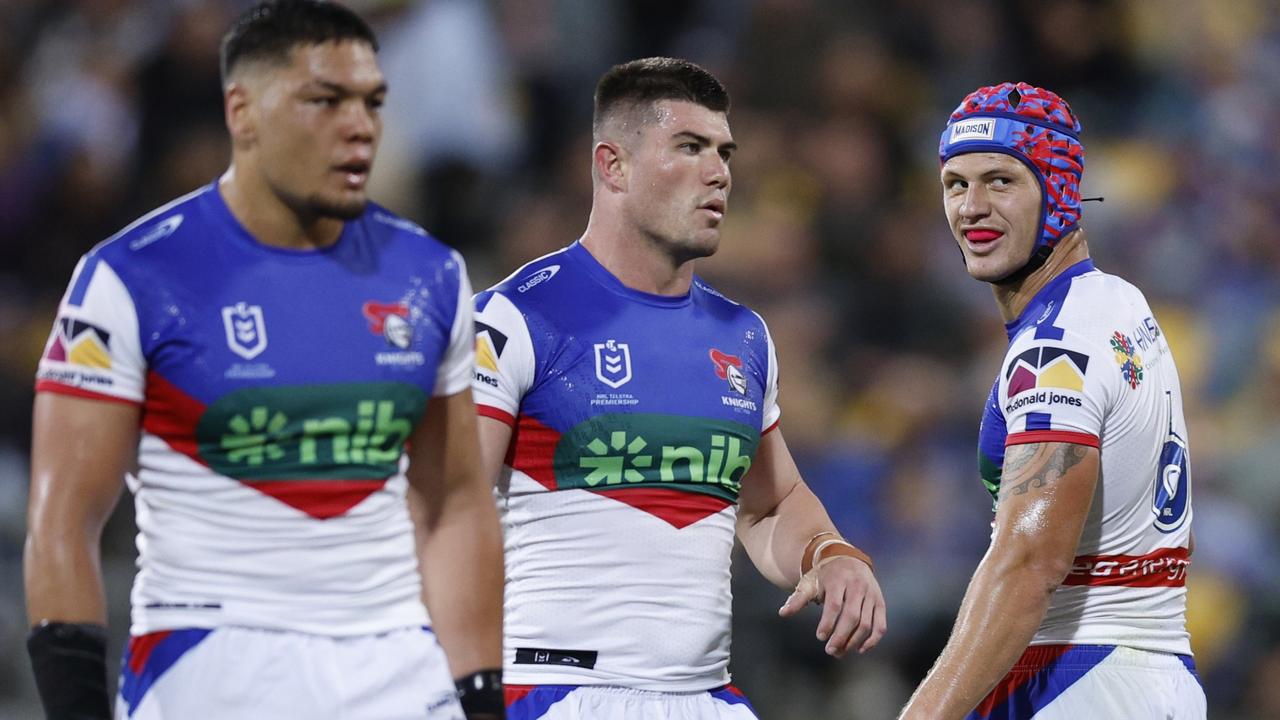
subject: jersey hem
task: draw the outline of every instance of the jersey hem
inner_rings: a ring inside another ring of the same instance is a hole
[[[616,677],[607,678],[559,673],[535,674],[521,673],[508,664],[504,666],[503,675],[505,685],[521,685],[532,686],[563,685],[587,687],[615,687],[655,692],[704,692],[719,689],[730,683],[730,677],[727,671],[718,676],[681,681],[664,682]]]

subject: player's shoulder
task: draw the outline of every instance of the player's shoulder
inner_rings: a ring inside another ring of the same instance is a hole
[[[360,219],[370,234],[404,243],[412,249],[446,255],[456,254],[453,249],[417,223],[396,213],[381,205],[370,201]]]
[[[499,282],[476,295],[477,308],[482,309],[495,296],[500,296],[509,304],[526,311],[535,311],[563,301],[563,294],[555,292],[556,286],[562,284],[570,273],[565,255],[567,248],[561,248],[526,263]]]
[[[175,199],[141,216],[90,250],[87,256],[105,260],[113,266],[118,268],[153,259],[165,253],[157,253],[158,249],[199,233],[199,227],[204,219],[207,194],[216,191],[216,184],[209,184]]]
[[[1097,335],[1100,331],[1105,336],[1118,327],[1126,327],[1151,315],[1150,307],[1144,294],[1138,287],[1121,277],[1095,269],[1074,279],[1062,311],[1056,323],[1075,333],[1087,336]]]
[[[692,300],[701,308],[717,320],[725,323],[753,325],[767,331],[765,321],[761,315],[749,307],[728,297],[712,286],[699,276],[695,275],[691,287]]]

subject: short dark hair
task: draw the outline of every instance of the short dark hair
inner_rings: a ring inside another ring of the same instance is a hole
[[[351,40],[367,43],[376,52],[379,47],[374,33],[367,23],[351,10],[338,3],[321,0],[264,0],[240,15],[222,39],[220,50],[221,78],[224,88],[237,65],[249,61],[263,61],[278,65],[287,63],[290,52],[299,45],[316,45],[328,42]]]
[[[603,75],[596,87],[594,102],[593,132],[598,135],[606,119],[618,109],[648,106],[663,100],[678,100],[691,102],[717,112],[728,113],[730,102],[727,90],[710,72],[687,60],[664,57],[650,57],[615,65]]]

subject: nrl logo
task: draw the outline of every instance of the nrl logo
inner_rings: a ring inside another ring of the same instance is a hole
[[[625,343],[618,343],[613,338],[606,342],[594,344],[595,369],[597,378],[606,385],[616,389],[629,382],[632,378],[632,369],[629,345]]]
[[[267,339],[263,311],[261,306],[239,302],[232,306],[225,306],[221,310],[228,347],[236,354],[247,360],[255,358],[267,348]]]

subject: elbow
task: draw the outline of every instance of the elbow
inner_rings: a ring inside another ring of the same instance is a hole
[[[1025,552],[997,553],[993,558],[996,572],[1004,577],[1014,579],[1028,589],[1047,597],[1053,594],[1063,583],[1072,566],[1073,557],[1050,557],[1032,550]]]

